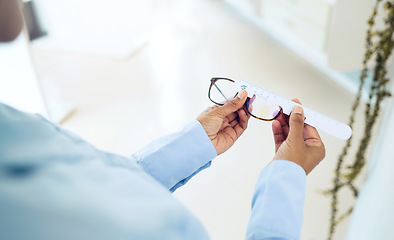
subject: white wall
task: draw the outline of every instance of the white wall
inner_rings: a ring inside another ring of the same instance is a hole
[[[36,74],[31,57],[29,46],[24,34],[22,32],[17,39],[9,43],[0,43],[0,102],[4,103],[24,111],[34,113],[39,113],[47,117],[47,111],[43,99]]]
[[[98,0],[34,0],[36,5],[42,22],[48,33],[48,36],[33,42],[40,47],[47,47],[57,49],[76,51],[103,55],[115,57],[127,57],[135,51],[140,46],[145,43],[150,30],[153,14],[153,0],[146,0],[142,1],[134,0],[114,0],[110,1]]]
[[[368,28],[367,22],[372,13],[376,0],[336,0],[333,16],[330,29],[329,40],[327,46],[328,65],[337,71],[342,71],[340,72],[357,70],[362,68],[362,61],[365,50],[365,46],[366,32]]]
[[[392,98],[382,114],[383,118],[382,124],[379,130],[379,135],[374,147],[374,151],[368,169],[366,180],[361,190],[352,218],[350,226],[348,231],[347,240],[361,240],[380,239],[378,240],[394,239],[394,229],[393,225],[394,221],[394,150],[393,146],[394,126],[394,102]],[[394,60],[388,69],[394,70]],[[391,78],[393,80],[394,75],[392,71]],[[394,86],[391,91],[394,91]]]

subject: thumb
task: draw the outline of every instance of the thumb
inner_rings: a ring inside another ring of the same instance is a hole
[[[289,137],[297,141],[303,141],[304,120],[304,112],[301,106],[296,105],[293,109],[290,116],[289,125]]]
[[[242,91],[238,93],[236,97],[229,102],[224,105],[223,106],[216,109],[218,114],[224,117],[238,110],[243,107],[247,98],[247,92],[244,90],[242,90]]]

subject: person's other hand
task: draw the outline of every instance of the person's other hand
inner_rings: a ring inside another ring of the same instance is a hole
[[[293,110],[289,117],[282,113],[272,124],[272,129],[274,137],[275,147],[275,153],[274,160],[289,160],[301,166],[305,171],[307,175],[325,158],[325,147],[316,129],[310,125],[304,124],[304,113],[302,107],[296,106]],[[293,101],[301,104],[297,99],[293,99]]]
[[[247,92],[243,90],[231,101],[222,106],[216,105],[207,109],[198,116],[197,119],[201,124],[215,147],[218,155],[222,154],[229,149],[242,134],[246,130],[248,122],[249,117],[247,113],[243,107],[245,102],[247,98]]]

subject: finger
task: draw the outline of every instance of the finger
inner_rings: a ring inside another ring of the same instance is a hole
[[[243,90],[237,94],[237,97],[236,97],[229,102],[222,106],[214,110],[222,117],[225,117],[230,114],[235,112],[241,108],[242,108],[247,98],[247,92],[244,90]]]
[[[242,121],[247,123],[250,117],[243,108],[236,112],[232,113],[226,117],[231,126],[233,127],[237,124],[242,120]]]
[[[255,101],[256,97],[256,95],[252,95],[254,96],[248,100],[248,105],[247,103],[248,107],[248,110],[251,114],[253,111],[253,102]]]
[[[304,129],[304,138],[305,140],[316,139],[320,141],[321,141],[321,138],[317,130],[313,127],[307,124],[305,124]]]
[[[301,106],[296,105],[293,109],[290,115],[289,126],[289,134],[288,136],[295,141],[302,141],[303,143],[304,139],[303,133],[304,131],[304,112]]]
[[[275,147],[275,152],[277,151],[283,142],[284,140],[285,142],[286,137],[284,134],[283,129],[280,122],[278,120],[274,120],[272,123],[272,130],[274,139]]]
[[[243,110],[239,110],[239,117],[238,124],[234,126],[234,129],[236,133],[237,137],[240,137],[245,130],[247,129],[249,117],[245,111],[245,110],[241,109]]]
[[[217,108],[219,105],[214,105],[212,106],[211,106],[205,109],[202,113],[208,113]]]
[[[244,104],[244,106],[238,111],[243,110],[248,118],[248,120],[251,116],[248,111],[247,106],[246,105],[248,104]]]
[[[301,105],[303,104],[298,100],[300,99],[295,98],[293,99],[292,100],[292,101],[297,103]]]
[[[230,126],[233,128],[239,123],[238,119],[234,119],[234,120],[230,122]]]
[[[317,130],[313,127],[307,124],[305,124],[304,127],[304,138],[305,140],[312,139],[317,139],[321,141],[320,135],[319,134]],[[301,103],[296,97],[295,99],[291,99],[295,102],[299,104],[301,104]]]
[[[297,98],[294,98],[290,100],[292,100],[292,101],[301,105],[302,105],[301,101]],[[290,118],[290,116],[286,115],[286,121],[289,122]],[[305,123],[304,125],[304,134],[305,132]],[[287,131],[290,131],[289,130],[289,128],[287,128]],[[289,133],[289,132],[287,132],[287,135]],[[304,120],[305,122],[305,117]]]
[[[229,113],[231,114],[227,115],[228,122],[232,122],[234,120],[238,118],[238,113],[236,112],[232,113]]]
[[[223,121],[222,125],[221,125],[220,129],[224,129],[228,127],[231,127],[230,123],[226,121]]]
[[[242,109],[238,111],[239,117],[239,123],[242,128],[245,129],[247,128],[249,119],[250,119],[250,117],[244,109]]]
[[[219,107],[221,105],[214,105],[210,107],[209,106],[209,110],[213,110]]]
[[[288,116],[283,113],[281,113],[275,120],[279,121],[280,122],[283,133],[283,134],[285,137],[285,139],[288,135],[289,129],[289,120]]]

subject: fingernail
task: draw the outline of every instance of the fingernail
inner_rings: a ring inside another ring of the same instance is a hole
[[[240,92],[239,93],[237,96],[241,99],[243,99],[247,94],[248,93],[244,90],[243,90]]]
[[[303,110],[302,107],[301,107],[297,105],[296,105],[293,110],[294,113],[299,114],[303,114]]]

